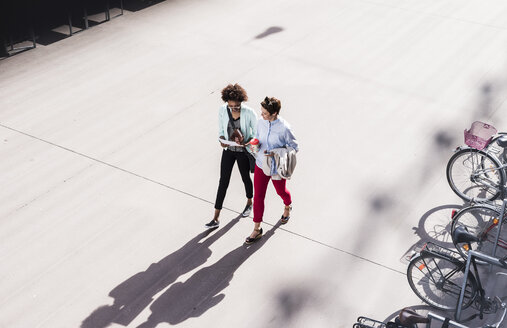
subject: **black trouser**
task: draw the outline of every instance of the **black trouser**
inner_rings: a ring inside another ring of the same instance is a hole
[[[221,168],[219,184],[215,204],[215,209],[222,209],[223,202],[225,198],[226,192],[229,185],[231,175],[235,160],[237,161],[239,170],[245,187],[246,197],[251,199],[253,196],[253,186],[252,181],[250,177],[250,171],[249,160],[245,152],[238,152],[227,150],[223,150],[221,161]]]

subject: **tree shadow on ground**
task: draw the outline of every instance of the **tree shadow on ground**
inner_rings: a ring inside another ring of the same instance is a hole
[[[255,36],[255,39],[261,39],[273,34],[279,33],[283,31],[284,31],[284,29],[283,27],[273,26],[268,28],[265,31]]]
[[[112,290],[108,295],[114,299],[113,305],[104,305],[98,308],[88,317],[81,323],[81,328],[103,328],[108,326],[112,323],[116,323],[122,325],[127,326],[153,301],[155,295],[166,288],[175,281],[182,275],[200,266],[205,263],[212,253],[210,246],[234,226],[239,220],[241,216],[236,217],[211,236],[202,242],[200,241],[210,234],[211,230],[205,231],[199,234],[179,249],[156,263],[151,264],[145,271],[136,274],[123,282]]]
[[[264,238],[249,246],[243,244],[227,254],[217,262],[210,266],[201,269],[190,277],[187,281],[175,283],[166,291],[152,304],[150,308],[152,312],[147,321],[138,326],[138,328],[151,328],[156,327],[159,323],[166,322],[173,325],[178,324],[192,317],[199,317],[208,310],[219,303],[225,298],[225,294],[221,292],[230,284],[235,272],[244,262],[264,245],[274,234],[280,223],[276,223],[263,237]]]

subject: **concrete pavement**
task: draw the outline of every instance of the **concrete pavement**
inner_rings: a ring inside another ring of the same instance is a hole
[[[503,1],[430,1],[368,0],[187,1],[165,1],[136,13],[130,13],[47,47],[42,46],[0,62],[0,300],[0,327],[199,327],[351,327],[359,314],[382,320],[405,306],[421,304],[406,282],[406,253],[426,240],[450,241],[446,231],[451,210],[462,204],[445,182],[445,166],[453,148],[463,142],[463,131],[473,120],[484,120],[505,131],[506,122],[507,4]],[[276,226],[283,207],[272,187],[268,189],[264,230],[269,231],[260,243],[247,249],[241,244],[252,228],[251,218],[237,219],[246,199],[238,172],[233,173],[219,230],[205,234],[202,226],[211,219],[218,181],[220,148],[216,141],[216,124],[221,88],[237,81],[247,89],[251,106],[260,112],[259,102],[267,95],[282,99],[282,115],[291,123],[301,145],[296,171],[289,185],[295,206],[289,225]]]

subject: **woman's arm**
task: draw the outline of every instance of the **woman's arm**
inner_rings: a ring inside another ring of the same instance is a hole
[[[248,135],[248,139],[244,139],[245,145],[246,144],[251,140],[256,137],[257,133],[257,117],[254,111],[250,109],[245,113],[246,123],[246,127],[247,131],[246,131],[245,135]]]
[[[256,123],[256,129],[255,138],[259,140],[260,142],[260,136],[259,134],[261,129],[260,127],[261,121],[259,118]]]
[[[223,107],[220,107],[219,111],[218,120],[218,135],[220,139],[227,139],[226,136],[227,135],[226,131],[224,131],[222,122],[223,120],[223,113],[224,115]],[[228,146],[220,142],[220,145],[224,148],[226,148]]]
[[[296,150],[297,153],[299,150],[299,146],[297,141],[291,129],[287,127],[285,135],[286,143],[286,144]]]
[[[220,107],[218,117],[218,135],[219,137],[223,137],[223,139],[226,139],[227,134],[225,130],[224,132],[223,124],[222,124],[224,112],[223,107]]]
[[[252,113],[251,119],[252,129],[252,136],[258,137],[257,136],[257,128],[258,118],[256,113],[252,109],[251,113]]]

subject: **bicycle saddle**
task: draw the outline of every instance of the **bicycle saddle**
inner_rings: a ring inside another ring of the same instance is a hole
[[[426,317],[419,314],[413,310],[409,308],[405,308],[403,309],[402,309],[399,315],[399,319],[401,324],[407,326],[419,323],[428,323],[429,319]]]
[[[499,146],[503,148],[506,148],[507,146],[507,136],[501,136],[503,137],[499,137],[496,141]]]
[[[458,226],[454,231],[452,236],[455,243],[463,243],[478,242],[479,238],[467,231],[467,229],[463,226]]]

